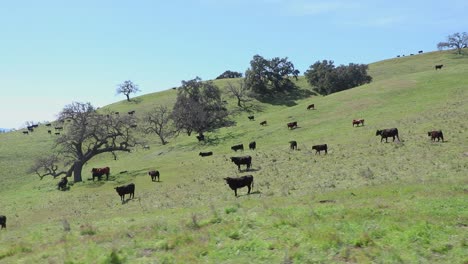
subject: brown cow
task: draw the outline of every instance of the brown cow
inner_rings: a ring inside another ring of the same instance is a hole
[[[436,138],[438,142],[441,138],[443,143],[444,141],[443,134],[441,130],[436,130],[438,131],[432,131],[428,132],[428,136],[430,136],[432,141],[435,141]]]
[[[352,122],[353,127],[355,126],[353,125],[359,126],[360,123],[363,127],[364,125],[364,119],[354,119]]]
[[[309,106],[308,104],[307,110],[313,109],[314,111],[315,109],[315,105],[314,104],[310,104]]]

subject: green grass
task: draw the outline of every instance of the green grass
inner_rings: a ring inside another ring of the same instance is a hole
[[[111,180],[107,182],[84,181],[73,185],[68,192],[56,191],[57,179],[37,177],[26,172],[36,156],[48,154],[53,138],[42,125],[29,137],[18,131],[0,135],[0,171],[1,187],[0,213],[8,216],[7,229],[0,231],[0,263],[374,263],[467,263],[468,189],[468,57],[455,55],[451,52],[434,52],[370,64],[370,72],[375,80],[370,84],[324,97],[314,96],[270,104],[253,101],[252,112],[239,112],[233,117],[237,125],[207,134],[208,142],[202,145],[192,136],[181,135],[162,147],[155,136],[144,135],[151,148],[147,150],[137,149],[131,153],[119,153],[117,161],[110,155],[98,156],[84,167],[84,179],[92,167],[111,166]],[[242,175],[228,158],[235,155],[229,146],[240,143],[248,144],[252,139],[257,141],[257,151],[243,151],[253,158],[254,187],[252,195],[246,195],[246,189],[237,190],[240,196],[236,199],[222,177]],[[137,117],[157,105],[174,103],[176,90],[170,90],[136,97],[134,102],[121,101],[106,107],[124,113],[135,109]],[[136,183],[136,198],[123,205],[113,187],[130,182]],[[398,127],[402,143],[380,143],[380,137],[375,136],[376,129]],[[431,142],[426,131],[442,128],[447,142]],[[315,155],[310,146],[324,143],[329,144],[329,155]],[[161,182],[152,182],[147,173],[151,168],[161,171]],[[364,118],[366,126],[357,128],[350,126],[352,118]],[[299,129],[288,130],[285,123],[298,120]],[[298,141],[299,151],[289,151],[289,140]],[[230,110],[236,110],[236,101],[225,94]],[[198,151],[213,151],[215,156],[203,158],[198,156]],[[301,77],[297,83],[304,89],[310,89]],[[445,64],[441,71],[434,71],[434,64]],[[315,103],[317,110],[305,110],[309,103]],[[220,87],[226,85],[227,80],[216,80]],[[247,116],[253,113],[257,121],[248,121]],[[64,218],[69,222],[70,231],[63,226]],[[258,124],[263,119],[269,122],[264,128]]]

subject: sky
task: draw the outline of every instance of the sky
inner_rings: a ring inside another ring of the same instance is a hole
[[[98,0],[24,0],[20,1],[0,0],[0,128],[22,128],[29,122],[42,122],[55,120],[58,114],[65,106],[74,102],[89,102],[96,108],[126,99],[124,95],[115,93],[118,85],[128,79],[139,86],[140,91],[132,97],[169,89],[180,85],[182,80],[190,80],[198,76],[204,80],[213,79],[227,70],[244,73],[254,55],[260,55],[266,59],[287,57],[302,74],[316,61],[333,60],[336,65],[352,63],[370,63],[391,58],[399,55],[437,50],[437,43],[445,40],[449,34],[468,31],[468,0],[425,1],[333,0]]]

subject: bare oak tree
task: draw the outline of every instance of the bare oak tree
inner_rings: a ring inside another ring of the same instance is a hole
[[[227,91],[234,97],[237,99],[237,103],[238,107],[243,107],[243,103],[244,104],[249,101],[248,94],[250,91],[245,84],[245,80],[237,80],[237,85],[232,83],[233,82],[228,81],[226,87]]]
[[[129,98],[130,93],[135,93],[140,91],[138,87],[138,85],[134,84],[132,81],[128,80],[126,81],[124,81],[124,83],[118,85],[116,92],[118,94],[124,94],[126,97],[128,102],[129,100],[130,102],[130,96]]]
[[[135,128],[134,129],[135,118],[131,115],[127,115],[99,114],[90,103],[85,103],[73,102],[72,104],[65,106],[59,115],[58,122],[66,120],[64,130],[56,140],[50,156],[42,157],[38,158],[29,171],[34,172],[41,178],[50,175],[55,178],[64,173],[67,178],[73,174],[75,183],[82,181],[82,169],[85,163],[101,153],[111,153],[115,156],[115,151],[121,151],[130,152],[130,149],[137,144],[134,134]]]
[[[144,127],[143,129],[145,133],[153,133],[159,136],[162,146],[168,143],[168,139],[173,137],[176,133],[175,127],[171,123],[171,112],[167,106],[158,106],[146,113],[143,118]]]
[[[468,34],[465,32],[462,33],[455,33],[447,37],[447,41],[445,42],[439,42],[436,47],[440,50],[441,50],[445,48],[456,48],[459,55],[460,54],[462,53],[462,49],[467,47],[468,45]]]

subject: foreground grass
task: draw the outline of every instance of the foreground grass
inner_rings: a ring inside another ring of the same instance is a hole
[[[17,132],[0,135],[0,176],[2,180],[0,213],[8,216],[8,230],[0,232],[0,263],[173,263],[341,263],[463,263],[468,261],[466,254],[468,169],[468,126],[468,58],[454,58],[448,51],[377,63],[370,68],[375,81],[371,84],[325,97],[314,96],[281,103],[269,104],[254,101],[250,112],[240,112],[234,117],[238,125],[207,134],[208,140],[204,145],[184,135],[174,139],[167,146],[161,146],[156,137],[146,136],[150,150],[137,149],[131,153],[122,153],[117,161],[107,154],[92,160],[84,169],[84,176],[93,167],[110,166],[112,174],[109,182],[84,181],[73,185],[68,192],[56,191],[57,179],[45,178],[41,181],[25,172],[34,158],[47,153],[53,139],[42,126],[29,137]],[[140,97],[133,103],[122,102],[108,106],[117,111],[137,110],[137,115],[157,104],[170,103],[177,91],[171,90]],[[255,178],[253,194],[247,196],[244,189],[239,190],[240,195],[237,199],[221,178],[252,173]],[[137,186],[135,198],[122,205],[113,187],[133,181]],[[381,143],[374,130],[398,126],[402,143]],[[240,173],[228,158],[234,155],[252,155],[254,170]],[[257,141],[258,150],[234,154],[229,146],[240,143],[248,144],[252,139]],[[427,130],[442,129],[447,142],[429,142]],[[324,143],[329,145],[329,155],[315,155],[310,146]],[[161,170],[161,182],[150,182],[147,172],[151,169]],[[366,126],[357,128],[351,126],[352,118],[366,118]],[[300,151],[289,151],[288,140],[298,140]],[[433,71],[432,64],[441,60],[447,67],[442,71]],[[288,130],[285,125],[288,121],[298,121],[299,129]],[[199,158],[198,151],[213,151],[215,155],[208,158]],[[305,111],[310,102],[316,103],[317,111]],[[268,126],[262,127],[257,123],[268,119]],[[253,113],[257,121],[248,121],[247,116]],[[235,109],[234,101],[228,100],[230,109]]]

